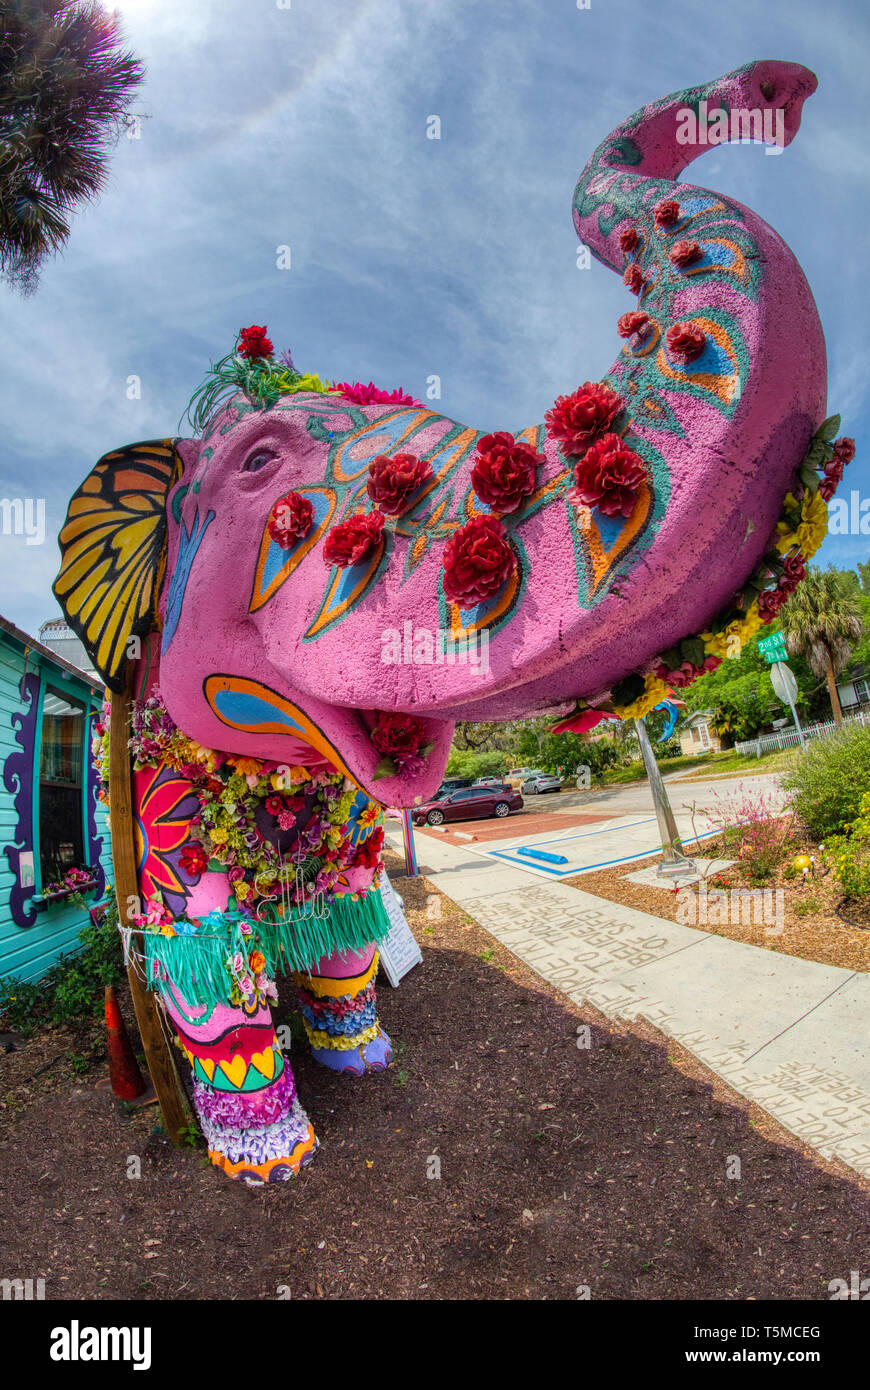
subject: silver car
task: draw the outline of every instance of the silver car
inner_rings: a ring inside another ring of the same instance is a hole
[[[523,796],[551,792],[560,792],[562,785],[562,778],[555,774],[537,774],[525,781],[521,788]]]

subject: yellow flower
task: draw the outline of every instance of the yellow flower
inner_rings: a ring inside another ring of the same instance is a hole
[[[222,846],[227,842],[229,835],[228,829],[217,826],[211,829],[209,833],[212,841],[216,846]]]
[[[243,777],[247,777],[248,775],[259,776],[262,769],[262,764],[260,760],[252,757],[230,757],[227,761],[233,766],[238,774]]]
[[[783,555],[796,545],[805,557],[809,558],[816,553],[827,535],[828,525],[828,507],[820,492],[806,490],[800,509],[800,522],[793,530],[784,519],[777,523],[778,538],[777,547]],[[793,494],[788,493],[783,506],[784,511],[796,509],[799,505]]]
[[[629,705],[623,706],[614,705],[614,710],[622,720],[637,719],[642,718],[658,703],[665,698],[668,688],[665,683],[651,673],[646,675],[644,693]]]
[[[753,601],[743,618],[734,619],[720,633],[704,632],[700,634],[707,654],[725,659],[733,655],[739,655],[742,647],[764,624],[759,614],[757,601]]]
[[[798,529],[800,549],[807,558],[813,556],[823,543],[828,531],[828,505],[818,490],[814,492],[807,492],[803,500],[801,525]]]

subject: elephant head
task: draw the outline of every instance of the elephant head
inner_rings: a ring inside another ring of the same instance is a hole
[[[134,445],[103,457],[74,497],[60,538],[63,562],[54,593],[110,686],[118,686],[128,637],[161,626],[160,688],[175,722],[203,745],[280,760],[332,762],[384,804],[412,805],[432,793],[442,774],[455,720],[505,718],[584,707],[642,714],[662,697],[657,672],[704,669],[729,635],[759,626],[757,594],[780,575],[783,502],[808,554],[810,522],[802,515],[800,469],[825,411],[825,343],[811,293],[795,259],[778,236],[748,208],[675,178],[707,145],[683,141],[690,114],[758,112],[763,136],[789,143],[816,78],[798,65],[764,61],[642,109],[600,145],[581,176],[574,199],[574,225],[595,256],[621,273],[638,304],[619,323],[625,345],[601,383],[559,401],[543,423],[494,440],[404,397],[351,386],[328,388],[261,354],[224,360],[204,397],[195,438]],[[428,753],[385,769],[371,733],[387,711],[421,719]],[[386,475],[402,495],[378,507],[370,463],[402,457]],[[356,549],[327,544],[337,528],[356,517],[374,518]],[[306,523],[289,537],[276,528],[276,504],[292,496]],[[484,579],[474,590],[462,584],[463,563]]]

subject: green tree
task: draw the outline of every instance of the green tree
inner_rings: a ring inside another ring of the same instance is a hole
[[[831,568],[824,571],[811,566],[807,576],[781,610],[781,621],[790,653],[803,654],[816,676],[826,680],[834,719],[838,726],[842,725],[842,714],[835,679],[848,663],[852,650],[864,631],[864,623],[859,599],[853,588],[839,571]]]
[[[770,668],[760,651],[757,638],[743,645],[739,655],[727,659],[714,671],[706,674],[680,693],[686,701],[690,713],[711,709],[713,725],[726,744],[748,739],[783,715],[783,707],[775,695],[769,676]],[[798,684],[797,706],[800,713],[806,713],[811,707],[817,683],[810,669],[800,657],[792,665]],[[770,624],[756,635],[759,640],[777,629],[779,624]]]
[[[61,248],[69,235],[69,215],[99,194],[105,182],[108,147],[117,140],[130,113],[130,101],[144,74],[142,63],[120,46],[119,19],[93,0],[0,0],[0,276],[27,294],[36,288],[39,271],[47,257]]]

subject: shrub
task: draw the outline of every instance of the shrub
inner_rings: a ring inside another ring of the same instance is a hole
[[[794,848],[795,840],[792,814],[784,817],[774,797],[769,793],[744,788],[741,783],[733,796],[721,798],[714,791],[715,810],[704,812],[710,822],[721,834],[724,854],[738,858],[751,883],[760,884],[767,882]]]
[[[784,785],[789,790],[791,803],[798,818],[812,837],[820,841],[842,833],[847,825],[858,817],[862,795],[870,785],[870,727],[858,726],[810,743],[807,751],[786,774]]]
[[[829,864],[847,896],[858,899],[870,896],[870,792],[866,792],[862,798],[859,816],[846,827],[849,833],[841,836],[833,836],[824,843],[824,860]]]
[[[69,1023],[98,1013],[102,1007],[104,986],[117,983],[123,978],[123,963],[116,905],[113,898],[100,924],[95,925],[89,920],[79,934],[81,948],[78,953],[62,955],[37,983],[28,983],[12,976],[0,982],[0,1016],[11,1029],[26,1036],[49,1024]]]

